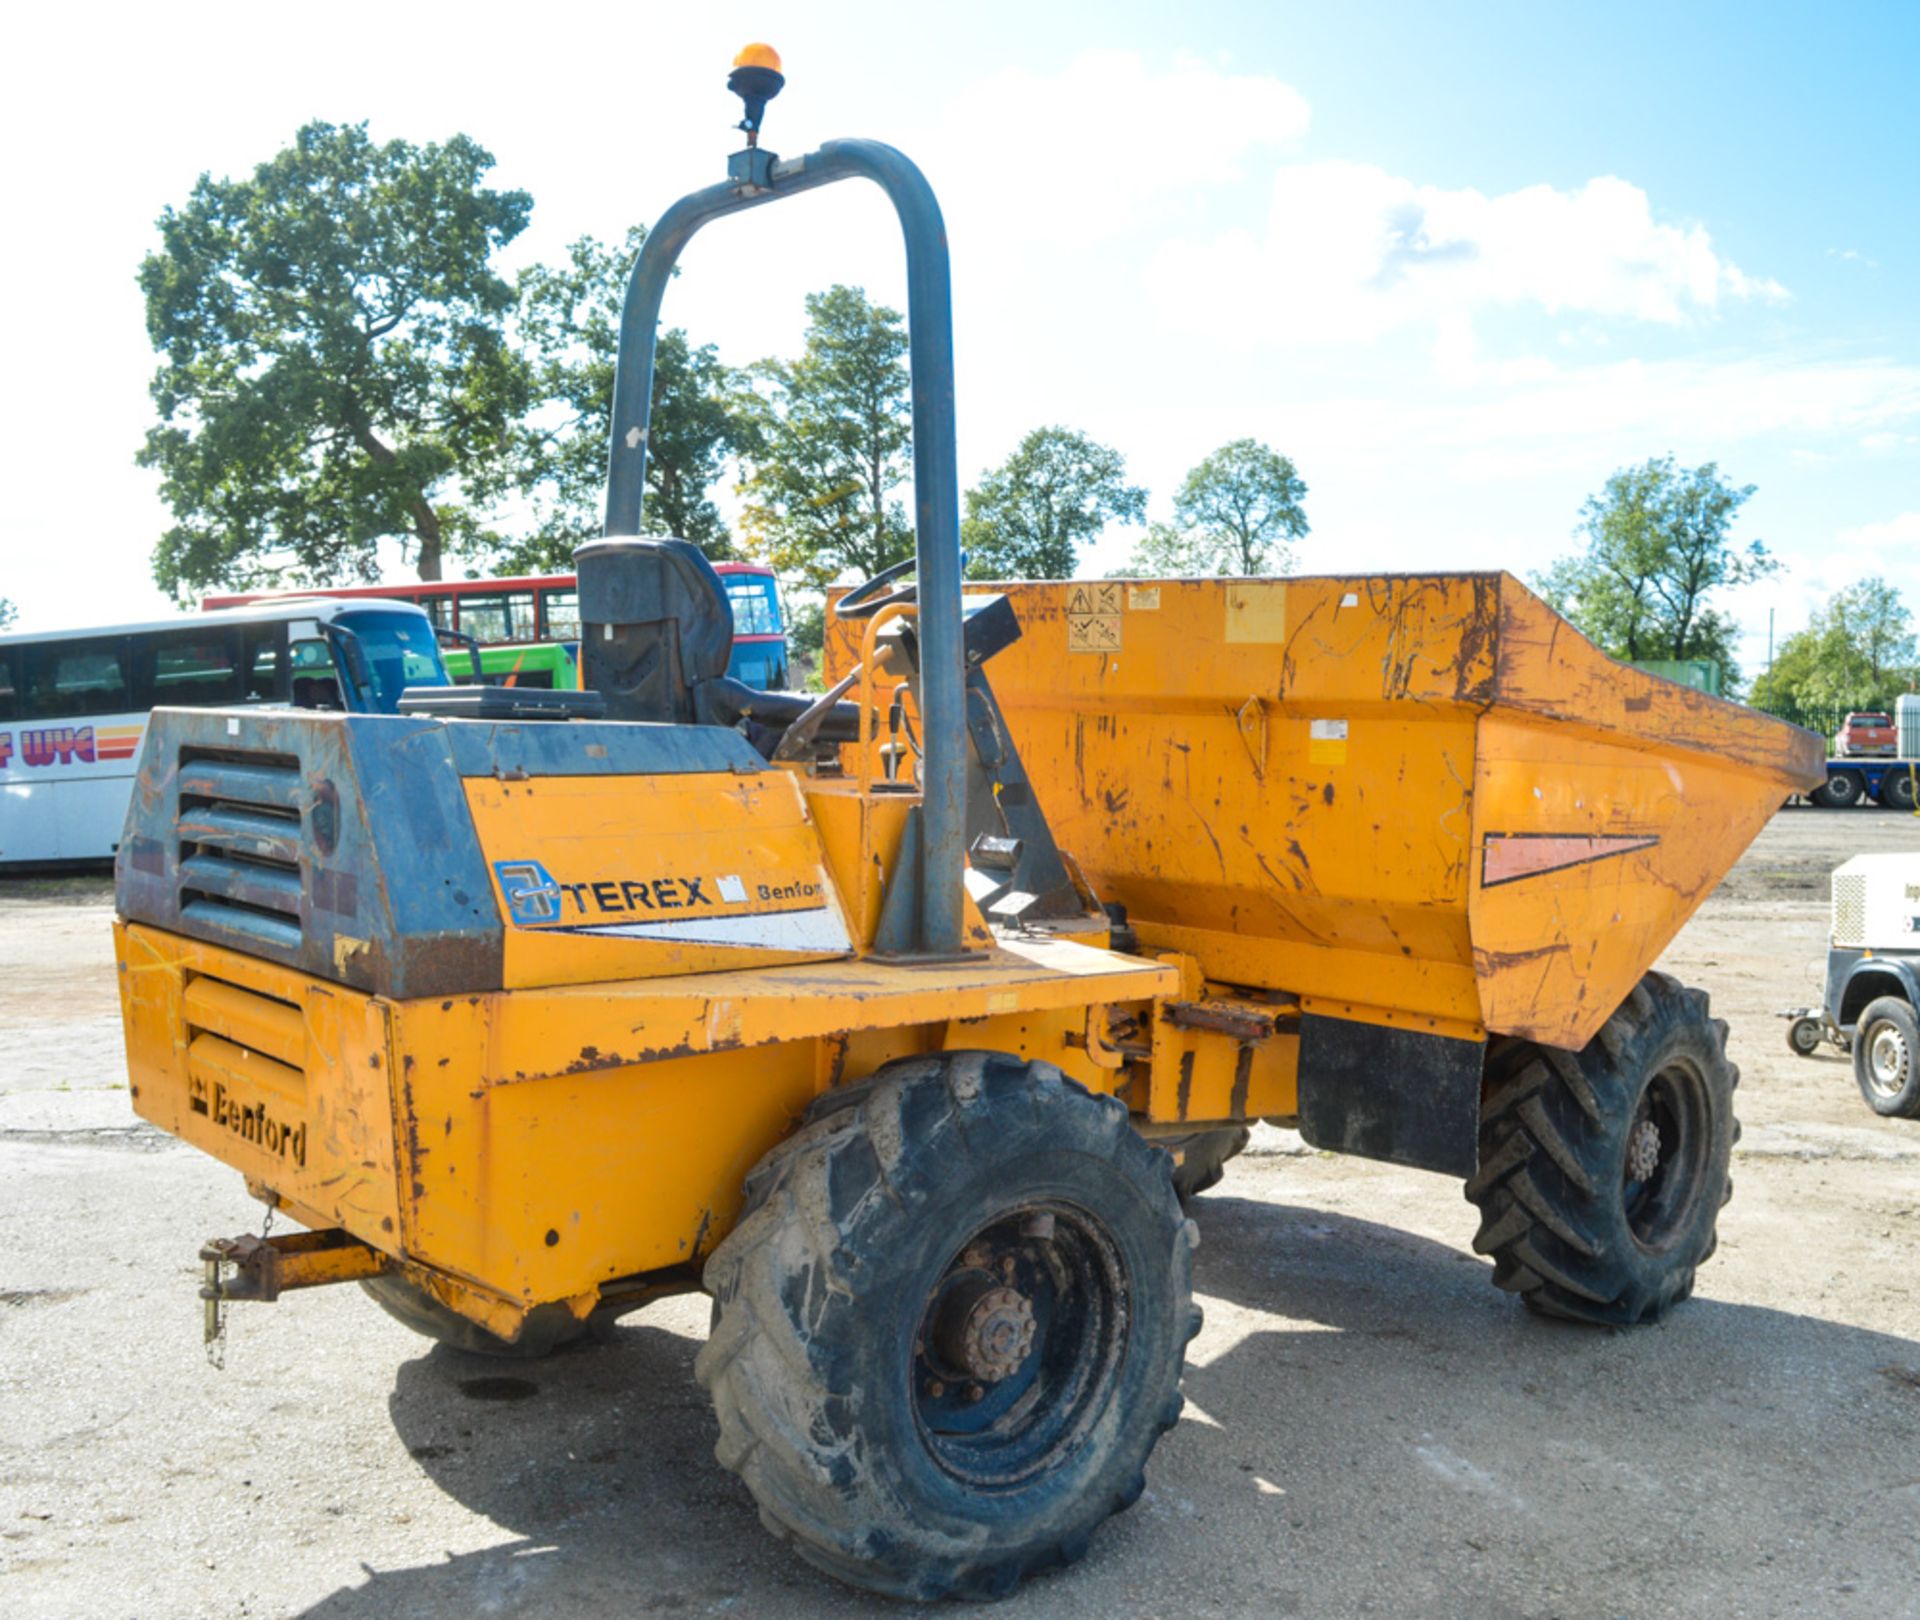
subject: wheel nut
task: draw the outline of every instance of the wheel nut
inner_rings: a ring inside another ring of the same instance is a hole
[[[969,1386],[967,1393],[968,1402],[978,1402],[984,1397],[985,1391],[981,1385],[976,1384]]]
[[[925,1393],[930,1398],[937,1399],[942,1397],[946,1392],[944,1383],[936,1379],[930,1379],[925,1386]]]

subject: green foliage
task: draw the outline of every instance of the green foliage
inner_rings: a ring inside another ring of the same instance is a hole
[[[779,569],[819,588],[846,574],[867,578],[911,554],[914,531],[898,492],[910,475],[911,430],[907,335],[900,313],[869,302],[861,288],[838,285],[805,299],[809,322],[803,354],[795,361],[763,360],[751,370],[760,387],[752,397],[740,447],[746,469],[743,525],[755,549]]]
[[[1546,600],[1610,655],[1628,660],[1714,658],[1726,670],[1728,691],[1737,685],[1736,623],[1710,604],[1715,592],[1765,577],[1779,567],[1759,540],[1740,547],[1728,532],[1755,486],[1731,486],[1714,463],[1680,470],[1671,454],[1612,474],[1601,494],[1589,497],[1581,512],[1585,551],[1560,560],[1530,581]]]
[[[519,331],[532,372],[533,414],[518,428],[519,486],[534,508],[535,530],[502,558],[502,566],[515,569],[569,568],[574,548],[601,533],[619,323],[628,274],[647,232],[634,226],[620,245],[585,236],[570,245],[565,265],[532,267],[519,277]],[[737,374],[721,363],[712,344],[695,348],[678,328],[660,333],[656,345],[643,527],[648,532],[689,539],[715,560],[734,555],[730,535],[708,492],[720,476],[738,434],[735,418],[741,387]]]
[[[155,551],[155,579],[178,595],[215,583],[243,586],[275,582],[286,574],[319,583],[372,574],[383,538],[412,546],[421,578],[439,578],[445,553],[481,550],[493,542],[488,515],[510,469],[511,428],[529,404],[529,379],[504,332],[515,290],[489,268],[492,255],[522,232],[532,205],[526,193],[486,188],[492,155],[462,134],[441,145],[373,144],[364,126],[305,125],[290,146],[240,181],[201,176],[184,207],[161,214],[161,247],[139,269],[150,337],[163,360],[151,387],[161,417],[137,459],[163,475],[162,492],[177,518]]]
[[[1029,432],[1005,463],[986,474],[978,487],[967,492],[961,542],[968,555],[968,576],[977,579],[1061,579],[1073,575],[1079,547],[1097,537],[1109,522],[1139,523],[1144,519],[1147,491],[1126,483],[1123,455],[1075,430],[1050,425]]]
[[[824,600],[814,599],[802,603],[790,612],[787,627],[789,653],[794,689],[823,690],[824,648],[826,621]]]
[[[1778,649],[1772,667],[1754,682],[1752,700],[1757,708],[1792,717],[1862,709],[1891,711],[1895,697],[1920,685],[1920,653],[1917,648],[1914,618],[1896,587],[1874,575],[1836,594],[1814,617],[1807,628],[1787,637]]]
[[[1277,574],[1292,563],[1289,542],[1304,537],[1311,529],[1302,504],[1308,490],[1290,459],[1253,439],[1239,439],[1219,448],[1188,473],[1174,501],[1175,522],[1154,524],[1129,561],[1128,573],[1152,576]]]
[[[0,631],[7,629],[17,620],[17,606],[9,599],[0,596]]]

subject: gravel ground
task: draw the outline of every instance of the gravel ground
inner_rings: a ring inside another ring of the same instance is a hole
[[[1441,1178],[1317,1154],[1270,1130],[1198,1207],[1197,1281],[1208,1324],[1192,1348],[1187,1415],[1157,1450],[1143,1501],[1104,1530],[1081,1566],[1030,1584],[995,1616],[1859,1616],[1920,1615],[1920,1122],[1878,1121],[1860,1101],[1843,1057],[1791,1058],[1776,1011],[1818,997],[1827,871],[1857,849],[1920,849],[1920,822],[1874,811],[1779,816],[1667,955],[1666,968],[1711,990],[1744,1073],[1736,1194],[1694,1300],[1658,1328],[1609,1334],[1534,1321],[1489,1286],[1458,1186]],[[104,883],[0,884],[0,1021],[9,1050],[0,1101],[0,1595],[8,1616],[860,1615],[886,1608],[815,1575],[762,1533],[745,1491],[711,1459],[714,1425],[691,1371],[707,1308],[692,1298],[656,1304],[599,1343],[516,1368],[427,1347],[350,1289],[235,1311],[223,1372],[210,1369],[199,1343],[194,1253],[202,1237],[257,1228],[259,1213],[231,1172],[131,1121],[123,1088]]]

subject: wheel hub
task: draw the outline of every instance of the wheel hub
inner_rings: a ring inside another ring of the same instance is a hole
[[[1876,1088],[1886,1095],[1893,1095],[1904,1089],[1907,1080],[1910,1057],[1900,1031],[1889,1024],[1884,1024],[1875,1032],[1868,1051],[1869,1065]]]
[[[983,1286],[956,1292],[941,1313],[937,1336],[940,1358],[981,1383],[998,1383],[1018,1370],[1034,1343],[1035,1317],[1031,1301],[1017,1289],[1007,1286]]]
[[[1646,1118],[1637,1123],[1629,1138],[1627,1166],[1630,1179],[1634,1181],[1647,1181],[1659,1166],[1662,1144],[1659,1127],[1652,1119]]]

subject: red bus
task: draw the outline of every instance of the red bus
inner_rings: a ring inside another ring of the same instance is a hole
[[[371,597],[417,603],[437,627],[462,632],[482,646],[543,642],[577,643],[580,635],[576,576],[571,573],[489,579],[332,587],[206,596],[201,605],[206,611],[292,596]],[[735,636],[728,673],[762,690],[783,690],[788,680],[788,648],[776,581],[770,568],[751,562],[715,562],[733,612]]]

